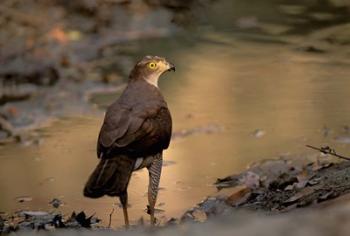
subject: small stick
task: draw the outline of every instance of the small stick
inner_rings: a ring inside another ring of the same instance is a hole
[[[108,228],[112,227],[111,226],[112,216],[114,212],[115,209],[113,207],[112,210],[110,214],[109,215],[109,221]]]
[[[309,145],[306,145],[306,147],[316,150],[317,150],[324,154],[328,154],[339,158],[342,159],[349,161],[350,161],[350,158],[348,157],[337,154],[335,150],[330,148],[329,146],[323,147],[320,148]]]

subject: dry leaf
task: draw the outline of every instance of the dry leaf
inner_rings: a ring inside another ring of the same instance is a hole
[[[241,204],[245,202],[248,198],[250,196],[251,192],[250,188],[246,186],[240,186],[236,187],[234,192],[226,199],[226,203],[232,206],[236,206]]]
[[[306,188],[297,193],[296,194],[285,201],[284,204],[288,205],[294,203],[302,198],[311,194],[314,193],[314,189],[310,188]]]

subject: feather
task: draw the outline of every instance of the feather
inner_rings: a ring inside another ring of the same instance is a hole
[[[158,89],[143,80],[130,82],[130,83],[119,99],[108,108],[98,139],[97,152],[98,157],[103,156],[106,158],[122,154],[135,157],[153,155],[167,148],[170,142],[172,121],[167,105]]]
[[[122,193],[126,191],[136,160],[123,155],[121,156],[117,156],[113,158],[106,159],[102,158],[96,168],[90,176],[85,186],[84,191],[84,196],[92,198],[98,198],[104,195],[114,196],[118,196]]]

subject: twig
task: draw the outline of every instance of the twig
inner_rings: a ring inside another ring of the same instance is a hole
[[[110,228],[111,227],[112,217],[113,214],[115,209],[113,207],[112,210],[110,214],[109,215],[109,219],[108,228]]]
[[[336,153],[335,149],[333,149],[328,146],[323,147],[319,148],[309,145],[306,145],[306,147],[316,150],[317,150],[324,154],[328,154],[339,158],[342,159],[349,161],[350,161],[350,158],[345,156],[340,155]]]

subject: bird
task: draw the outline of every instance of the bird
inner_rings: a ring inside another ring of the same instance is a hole
[[[102,126],[99,133],[97,143],[97,155],[99,161],[86,183],[83,191],[84,197],[95,198],[99,198],[103,196],[119,197],[123,210],[124,219],[126,228],[129,228],[128,205],[128,185],[133,171],[147,168],[149,173],[148,194],[148,212],[150,216],[151,225],[154,225],[156,220],[154,214],[162,168],[163,156],[163,151],[169,147],[172,131],[172,118],[166,102],[158,86],[158,79],[166,72],[171,71],[175,71],[175,66],[162,57],[148,55],[138,61],[130,73],[127,86],[119,98],[110,105],[107,109]]]

